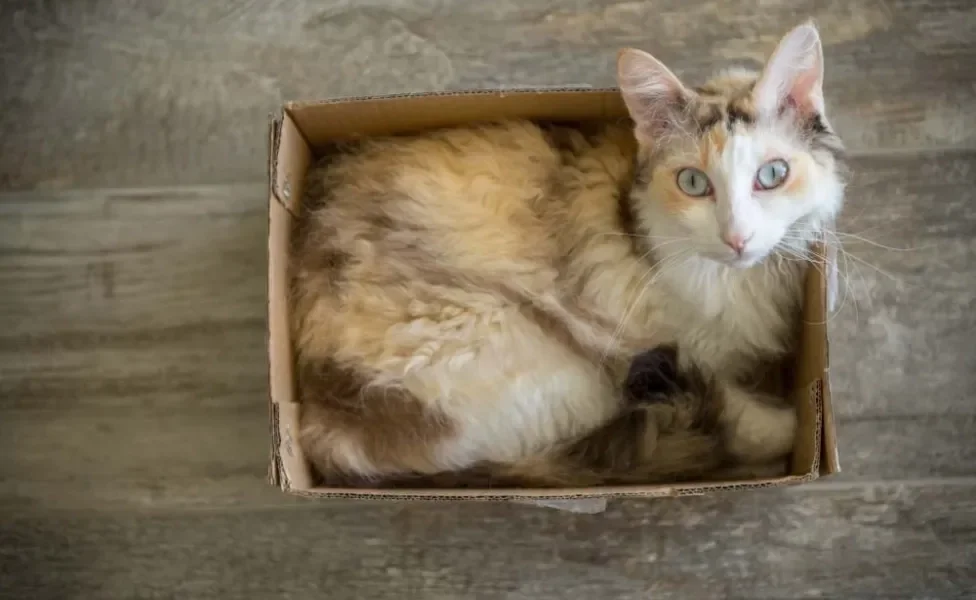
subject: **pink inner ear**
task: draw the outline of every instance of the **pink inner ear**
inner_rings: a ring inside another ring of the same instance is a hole
[[[763,112],[777,114],[781,114],[790,109],[802,114],[823,112],[822,86],[823,68],[823,60],[819,36],[813,26],[808,25],[795,28],[783,38],[768,62],[754,93],[758,108]]]
[[[819,111],[817,99],[814,95],[819,94],[819,70],[811,70],[799,75],[796,80],[786,99],[795,108],[805,113],[817,112]]]
[[[790,109],[804,115],[820,112],[819,103],[816,96],[818,88],[817,84],[818,78],[816,74],[800,74],[780,100],[777,110],[780,117]]]
[[[618,80],[628,111],[635,122],[637,136],[642,143],[649,144],[657,143],[662,135],[671,128],[680,110],[687,92],[678,78],[659,61],[649,54],[638,50],[629,49],[621,52],[618,58]]]

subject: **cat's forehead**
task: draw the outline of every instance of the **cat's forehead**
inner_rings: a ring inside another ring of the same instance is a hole
[[[681,131],[684,135],[672,139],[672,143],[659,147],[658,163],[667,166],[683,165],[691,161],[699,163],[702,167],[727,168],[739,163],[747,155],[754,159],[765,152],[770,144],[777,144],[786,132],[778,127],[757,127],[758,116],[753,98],[753,91],[759,77],[757,73],[745,70],[728,70],[718,74],[694,89],[683,114],[686,120]],[[726,154],[726,148],[736,151],[727,157],[739,159],[723,166],[717,159]],[[734,138],[740,143],[731,144]]]
[[[758,78],[757,74],[744,70],[730,70],[718,74],[694,89],[696,96],[693,102],[693,114],[701,132],[706,135],[713,127],[731,131],[736,124],[752,125],[756,120],[756,111],[752,96],[752,93]]]
[[[716,74],[694,89],[698,94],[708,97],[720,97],[729,99],[751,94],[759,77],[757,72],[746,69],[733,68],[724,70]]]

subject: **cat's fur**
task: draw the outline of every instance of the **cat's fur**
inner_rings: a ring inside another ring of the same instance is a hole
[[[842,199],[838,157],[842,147],[823,114],[821,45],[816,30],[807,23],[786,35],[760,76],[730,71],[691,91],[656,60],[634,49],[620,53],[618,79],[634,123],[566,128],[518,121],[450,129],[415,136],[368,140],[312,169],[292,265],[293,319],[302,406],[300,444],[322,475],[377,479],[487,469],[505,479],[561,485],[683,477],[735,462],[764,463],[784,457],[791,449],[796,420],[794,410],[764,402],[739,384],[760,361],[777,359],[792,348],[808,245],[838,212]],[[693,382],[673,388],[672,401],[633,408],[622,388],[633,356],[661,344],[677,344],[682,360],[673,379]],[[776,191],[753,191],[758,166],[773,157],[789,160],[789,179]],[[675,173],[687,165],[708,173],[714,193],[694,198],[679,190]],[[747,243],[739,255],[721,237]]]

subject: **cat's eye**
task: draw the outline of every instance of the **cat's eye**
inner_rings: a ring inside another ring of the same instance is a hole
[[[698,169],[689,167],[679,171],[677,175],[677,182],[678,186],[685,194],[695,197],[703,197],[712,194],[712,185],[705,173]]]
[[[781,159],[776,159],[763,164],[756,173],[754,188],[757,190],[772,190],[782,185],[789,175],[789,166],[787,162]]]

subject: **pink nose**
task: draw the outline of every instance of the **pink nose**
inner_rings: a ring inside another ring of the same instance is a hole
[[[728,246],[738,255],[742,254],[748,241],[752,238],[752,236],[746,237],[738,233],[731,233],[729,234],[723,235],[723,241]]]

